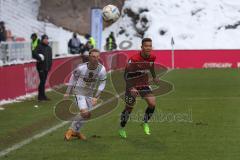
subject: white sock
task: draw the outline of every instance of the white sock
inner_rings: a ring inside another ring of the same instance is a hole
[[[79,133],[84,124],[84,121],[82,120],[78,120],[80,121],[73,121],[70,127],[70,129],[71,129],[75,132]]]
[[[83,127],[84,123],[85,123],[83,118],[79,115],[77,116],[73,119],[71,126],[70,125],[70,129],[71,129],[75,132],[79,133],[81,128]]]

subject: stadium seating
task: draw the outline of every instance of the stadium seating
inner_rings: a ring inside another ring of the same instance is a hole
[[[40,33],[44,33],[44,24],[36,20],[37,15],[34,14],[38,13],[35,11],[38,10],[39,4],[40,6],[39,1],[35,0],[30,1],[26,0],[9,0],[5,1],[1,1],[1,5],[6,7],[1,7],[1,18],[6,21],[6,28],[10,28],[12,33],[17,36],[26,38],[30,38],[30,36],[33,32]],[[26,24],[30,24],[28,26],[24,25]],[[35,6],[34,10],[33,6]]]

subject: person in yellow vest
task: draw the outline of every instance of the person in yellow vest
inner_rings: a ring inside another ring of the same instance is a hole
[[[34,52],[39,44],[40,44],[40,39],[38,39],[38,37],[36,33],[33,33],[31,36],[31,40],[32,40],[31,44],[32,58],[35,56],[32,54],[36,53]]]
[[[88,41],[89,41],[93,48],[96,48],[96,42],[94,38],[89,34],[86,34],[85,37],[87,40]]]
[[[116,49],[117,47],[116,41],[114,35],[114,34],[112,31],[109,36],[106,40],[106,44],[105,48],[107,51],[111,51]]]

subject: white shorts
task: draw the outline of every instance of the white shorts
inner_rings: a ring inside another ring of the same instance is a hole
[[[93,108],[92,101],[92,97],[89,97],[80,95],[76,95],[76,103],[80,110],[85,109],[91,110]]]

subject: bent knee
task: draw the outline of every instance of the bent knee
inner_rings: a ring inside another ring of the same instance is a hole
[[[149,101],[148,102],[148,107],[153,108],[155,108],[156,104],[156,102],[154,98],[153,100]]]
[[[81,115],[84,119],[89,119],[91,117],[91,113],[89,112],[82,112]]]
[[[125,108],[125,110],[131,113],[133,109],[133,107],[129,105],[128,104]]]

